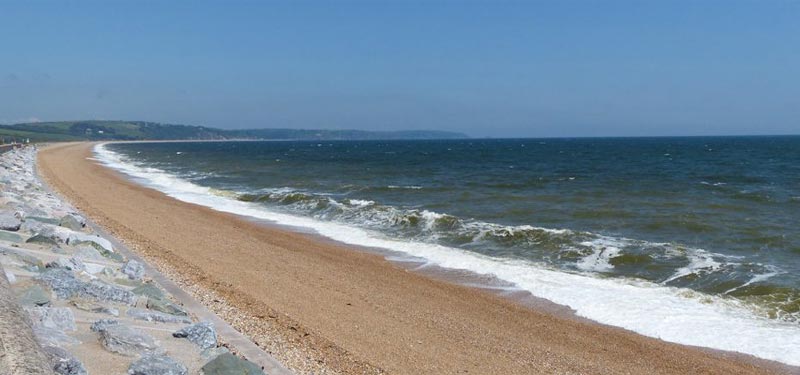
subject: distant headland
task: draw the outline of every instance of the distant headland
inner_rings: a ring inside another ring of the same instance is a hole
[[[355,140],[450,139],[469,138],[465,134],[453,132],[425,130],[385,131],[371,131],[355,130],[267,128],[257,129],[221,129],[202,126],[167,124],[139,121],[116,121],[86,120],[84,121],[70,121],[23,123],[8,125],[0,125],[0,136],[5,142],[20,141],[40,142],[102,140],[228,140],[232,139],[271,140]]]

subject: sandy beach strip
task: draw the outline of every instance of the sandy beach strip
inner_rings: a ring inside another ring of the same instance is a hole
[[[160,192],[140,186],[91,160],[93,143],[55,144],[39,152],[39,171],[48,183],[88,216],[190,290],[220,316],[298,373],[376,373],[411,374],[428,373],[517,374],[562,373],[606,374],[673,374],[696,373],[744,374],[789,372],[793,369],[736,355],[711,352],[645,337],[620,329],[567,319],[526,307],[490,293],[432,279],[392,265],[381,257],[299,233],[253,223],[231,215],[171,199]]]

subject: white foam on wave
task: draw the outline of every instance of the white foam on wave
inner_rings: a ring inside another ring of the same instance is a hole
[[[578,315],[601,323],[625,328],[641,334],[677,343],[744,353],[800,367],[800,326],[760,316],[737,300],[711,296],[686,289],[633,279],[596,277],[589,274],[570,273],[549,269],[542,265],[524,260],[491,257],[461,249],[420,242],[404,241],[388,238],[380,233],[346,225],[271,211],[257,204],[214,194],[212,190],[189,182],[153,168],[140,168],[99,144],[94,151],[104,164],[129,175],[147,186],[161,191],[175,199],[208,207],[220,211],[267,220],[290,226],[312,229],[322,235],[341,242],[355,245],[388,249],[446,268],[471,271],[478,274],[495,276],[537,296],[572,308]]]
[[[580,259],[577,263],[578,268],[585,271],[604,272],[611,271],[614,267],[611,263],[611,259],[618,255],[621,251],[620,247],[625,246],[622,244],[604,237],[602,237],[592,241],[581,242],[581,245],[589,247],[594,251],[591,254]]]
[[[352,198],[347,200],[347,201],[351,206],[358,207],[365,207],[370,206],[375,204],[375,202],[371,200],[367,200],[353,199]]]
[[[721,263],[717,262],[714,258],[712,254],[700,249],[696,249],[687,255],[690,261],[690,263],[686,266],[679,268],[675,273],[661,283],[666,283],[694,274],[707,273],[716,271],[721,267]]]
[[[724,294],[728,294],[735,291],[748,286],[755,283],[761,282],[778,275],[785,273],[773,266],[766,266],[767,272],[755,275],[749,280],[743,284],[739,286],[730,289],[724,292]]]

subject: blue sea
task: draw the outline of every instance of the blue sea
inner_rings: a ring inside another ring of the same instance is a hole
[[[393,260],[405,260],[490,276],[516,289],[571,307],[580,316],[673,342],[736,351],[800,366],[800,137],[595,138],[565,139],[486,139],[403,141],[286,141],[104,144],[96,148],[96,159],[145,185],[164,192],[177,199],[317,233],[345,243],[384,249]]]

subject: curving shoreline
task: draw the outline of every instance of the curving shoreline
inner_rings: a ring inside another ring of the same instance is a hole
[[[242,330],[251,335],[267,326],[285,341],[318,355],[335,373],[383,369],[393,373],[453,371],[523,373],[557,371],[603,373],[615,372],[650,373],[702,372],[753,373],[786,370],[780,366],[745,361],[742,357],[710,353],[639,336],[622,330],[563,319],[525,308],[493,295],[432,280],[392,266],[379,257],[357,253],[341,245],[323,243],[309,236],[252,224],[235,217],[177,201],[125,180],[118,174],[85,160],[91,156],[89,144],[55,146],[43,152],[39,163],[52,184],[91,217],[123,239],[136,244],[137,251],[168,266],[183,268],[181,277],[219,295],[244,316],[256,317]],[[221,232],[227,252],[219,254]]]

